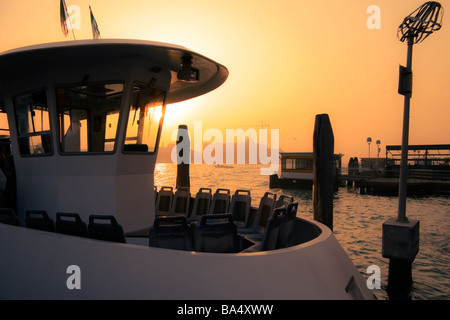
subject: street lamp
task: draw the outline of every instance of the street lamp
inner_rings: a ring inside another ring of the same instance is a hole
[[[419,221],[414,219],[408,220],[406,217],[406,198],[407,176],[408,145],[410,100],[412,92],[412,50],[413,44],[422,42],[426,38],[432,33],[440,29],[442,24],[443,9],[439,3],[432,1],[424,4],[417,9],[404,19],[397,32],[399,38],[403,43],[406,39],[408,45],[407,56],[407,67],[400,66],[400,75],[399,88],[398,92],[404,96],[404,107],[400,173],[399,188],[399,197],[398,214],[397,218],[391,218],[383,223],[382,250],[382,256],[389,259],[389,268],[387,292],[390,299],[410,299],[410,293],[412,282],[412,263],[419,250]]]
[[[404,96],[404,108],[401,159],[400,177],[399,186],[399,198],[398,221],[409,221],[406,217],[406,198],[407,176],[408,143],[409,131],[409,124],[410,102],[412,91],[412,51],[413,45],[421,42],[425,39],[432,33],[440,29],[442,25],[443,9],[439,2],[430,1],[425,3],[405,18],[397,30],[397,35],[402,42],[407,41],[408,48],[407,51],[407,67],[400,66],[400,75],[399,88],[398,92]]]
[[[377,158],[379,158],[379,154],[381,149],[380,148],[381,141],[379,140],[376,141],[377,147]]]
[[[370,137],[367,138],[368,147],[369,159],[370,157],[370,145],[372,141],[372,138]]]

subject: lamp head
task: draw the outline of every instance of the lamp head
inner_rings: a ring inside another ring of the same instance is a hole
[[[397,31],[398,38],[403,42],[407,39],[411,39],[414,44],[422,42],[425,39],[432,33],[438,30],[442,27],[443,9],[440,3],[434,1],[430,1],[425,3],[414,11],[403,20]]]

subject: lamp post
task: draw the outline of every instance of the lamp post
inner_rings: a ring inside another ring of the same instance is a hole
[[[372,138],[370,137],[367,138],[368,148],[368,156],[370,159],[370,145],[372,141]]]
[[[379,140],[376,141],[377,147],[377,158],[379,158],[379,154],[381,149],[380,148],[381,141]]]
[[[431,34],[441,28],[443,12],[442,6],[437,2],[431,1],[425,3],[406,17],[398,28],[397,34],[401,42],[407,41],[407,67],[400,66],[400,72],[398,93],[404,95],[404,108],[401,155],[401,161],[399,185],[399,195],[398,214],[397,218],[391,218],[383,223],[382,256],[389,259],[389,270],[387,291],[390,299],[411,299],[410,294],[412,282],[412,263],[419,250],[419,220],[408,220],[406,216],[407,163],[408,159],[408,147],[410,102],[412,91],[412,53],[413,45],[421,42]]]
[[[409,129],[410,101],[412,93],[412,53],[413,45],[421,42],[425,39],[432,33],[440,29],[442,25],[443,7],[437,2],[431,1],[425,3],[405,18],[402,23],[398,28],[397,35],[402,42],[407,41],[407,63],[406,67],[400,67],[399,93],[404,95],[404,109],[402,137],[401,158],[400,178],[399,185],[399,194],[398,221],[409,221],[406,217],[406,204],[407,172],[408,149]]]

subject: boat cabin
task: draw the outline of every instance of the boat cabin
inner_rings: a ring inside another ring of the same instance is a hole
[[[152,225],[155,215],[151,205],[154,201],[153,173],[166,105],[198,96],[214,89],[224,82],[228,74],[227,68],[180,46],[145,41],[127,40],[83,40],[39,45],[13,50],[0,55],[0,114],[7,113],[15,167],[17,190],[17,213],[23,225],[26,210],[46,210],[53,220],[57,212],[78,212],[85,222],[91,214],[112,214],[120,221],[126,232]]]
[[[294,189],[311,189],[313,184],[313,172],[314,154],[311,152],[282,152],[280,155],[280,168],[277,174],[271,175],[269,184],[271,188]],[[341,174],[341,162],[342,154],[336,154],[334,157],[334,163],[335,175],[336,177]]]
[[[289,153],[280,153],[280,161],[281,165],[280,176],[281,179],[288,178],[292,178],[303,179],[312,181],[313,177],[313,153],[295,152]]]

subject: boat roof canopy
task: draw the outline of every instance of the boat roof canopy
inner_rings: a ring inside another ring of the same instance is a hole
[[[167,103],[174,103],[186,100],[202,95],[215,89],[224,83],[228,76],[228,71],[226,67],[212,60],[181,46],[165,43],[141,40],[111,39],[93,39],[40,44],[11,50],[0,54],[0,77],[5,80],[19,71],[23,73],[37,68],[43,70],[67,63],[101,60],[126,59],[139,57],[147,60],[157,68],[168,68],[172,73],[172,83],[167,96]],[[177,79],[177,74],[182,68],[182,61],[185,56],[191,57],[192,67],[199,70],[198,81],[182,81]],[[0,98],[4,95],[0,87]]]

